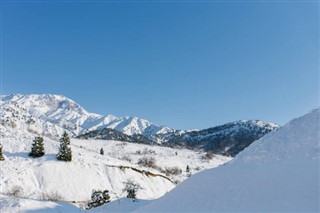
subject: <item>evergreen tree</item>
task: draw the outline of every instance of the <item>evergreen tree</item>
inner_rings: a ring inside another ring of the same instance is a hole
[[[35,137],[35,140],[34,138],[32,146],[31,151],[31,153],[30,151],[29,156],[34,157],[40,157],[44,155],[45,153],[44,149],[44,145],[43,138],[41,137]]]
[[[187,174],[188,173],[190,172],[190,168],[189,165],[187,165],[186,170]]]
[[[72,159],[72,154],[70,144],[70,139],[68,134],[66,133],[68,132],[64,132],[64,133],[61,139],[60,140],[60,144],[59,153],[57,154],[57,158],[58,160],[67,161],[71,161]]]
[[[86,209],[89,210],[89,209],[97,207],[103,205],[105,203],[111,202],[110,201],[109,191],[107,190],[102,191],[100,190],[93,190],[91,197],[91,199],[88,203]]]
[[[4,161],[5,159],[3,155],[2,149],[2,145],[0,145],[0,161]]]
[[[100,154],[103,155],[104,155],[104,151],[102,147],[100,150]]]
[[[135,183],[133,180],[129,180],[126,182],[124,182],[125,186],[126,187],[122,190],[125,192],[127,192],[127,198],[131,198],[134,199],[136,198],[136,194],[139,189],[143,189],[142,188],[139,184]]]
[[[132,189],[127,189],[127,198],[130,198],[135,199],[136,197],[136,191],[133,187]]]

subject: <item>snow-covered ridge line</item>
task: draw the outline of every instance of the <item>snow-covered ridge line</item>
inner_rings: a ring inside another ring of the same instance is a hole
[[[187,135],[201,132],[204,130],[175,130],[168,127],[155,124],[147,120],[136,117],[125,116],[123,117],[119,117],[112,115],[105,115],[107,116],[89,112],[74,101],[62,95],[48,94],[31,94],[27,95],[17,94],[12,94],[10,95],[2,95],[0,105],[1,109],[1,118],[2,122],[5,121],[11,125],[18,125],[27,128],[33,132],[46,135],[53,138],[57,138],[66,130],[73,136],[77,136],[91,131],[106,128],[110,128],[130,136],[138,134],[145,136],[157,142],[162,143],[162,139],[167,137],[166,134],[179,135],[183,134]],[[250,124],[267,128],[277,128],[278,126],[274,124],[261,121],[241,120],[242,121],[231,122],[244,126]]]
[[[44,133],[48,135],[59,136],[64,130],[68,130],[74,136],[93,130],[104,128],[111,128],[129,135],[138,134],[142,134],[148,136],[160,133],[165,133],[173,131],[171,128],[163,126],[157,125],[149,121],[135,117],[126,116],[122,117],[117,117],[113,115],[108,115],[104,116],[99,114],[89,112],[74,101],[62,95],[46,94],[32,94],[28,95],[17,94],[5,95],[1,96],[1,106],[3,113],[1,113],[1,120],[11,117],[16,117],[8,111],[15,111],[14,115],[22,114],[24,118],[24,122],[28,122],[28,119],[35,124],[32,129],[37,132]],[[49,129],[48,124],[52,128],[56,129],[53,131]]]

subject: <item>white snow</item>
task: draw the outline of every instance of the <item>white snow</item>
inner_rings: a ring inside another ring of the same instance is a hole
[[[54,194],[60,195],[62,200],[70,202],[75,202],[78,207],[89,200],[93,189],[109,190],[112,201],[127,196],[123,190],[127,181],[131,179],[143,188],[137,192],[137,197],[141,199],[154,199],[161,196],[176,186],[175,182],[181,182],[187,178],[189,174],[185,170],[188,164],[193,174],[205,169],[213,168],[229,161],[231,158],[217,155],[211,160],[203,160],[204,153],[181,149],[174,149],[166,147],[152,146],[115,141],[71,139],[71,143],[73,158],[72,162],[63,162],[55,160],[59,146],[59,142],[46,137],[44,139],[46,155],[39,158],[32,158],[28,156],[31,148],[32,141],[35,135],[31,133],[22,127],[18,129],[0,125],[1,141],[4,153],[5,161],[0,161],[0,175],[1,213],[12,212],[32,212],[38,208],[52,208],[63,212],[67,212],[74,207],[67,203],[64,204],[40,200]],[[150,168],[138,165],[138,160],[143,157],[152,157],[156,159],[157,168]],[[165,177],[164,168],[176,166],[182,170],[181,174]],[[8,197],[17,187],[22,187],[16,198]],[[100,148],[104,149],[105,155],[99,155]],[[81,211],[77,206],[75,212]],[[9,206],[20,206],[18,209]],[[142,171],[152,172],[151,174]]]
[[[26,122],[32,117],[35,122],[32,128],[34,131],[55,137],[61,135],[66,128],[73,135],[78,135],[87,131],[102,128],[111,128],[129,135],[138,134],[143,134],[147,136],[153,135],[159,133],[165,133],[173,131],[171,128],[157,125],[149,121],[135,117],[126,116],[124,117],[117,117],[113,115],[109,115],[105,116],[94,113],[90,113],[74,101],[62,95],[44,94],[33,94],[27,95],[16,94],[10,95],[1,96],[1,119],[10,119],[10,120]],[[25,118],[13,119],[12,113],[8,114],[7,109],[11,110],[12,108],[15,109],[16,115],[24,116]]]
[[[32,199],[18,198],[14,198],[6,196],[0,194],[0,199],[1,213],[25,213],[29,212],[36,213],[75,213],[88,212],[92,213],[115,212],[129,212],[139,208],[148,204],[152,201],[148,200],[135,200],[124,198],[119,199],[98,207],[89,210],[85,210],[81,208],[78,208],[75,204],[64,202],[42,201]]]
[[[320,212],[320,141],[320,108],[313,111],[299,118],[293,120],[277,131],[269,134],[255,142],[241,153],[231,162],[218,168],[205,171],[193,176],[159,199],[154,201],[147,205],[136,210],[136,212]]]

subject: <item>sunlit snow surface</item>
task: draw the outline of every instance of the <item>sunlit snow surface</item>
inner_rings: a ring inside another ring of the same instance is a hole
[[[231,158],[217,155],[211,160],[203,159],[203,153],[182,149],[174,149],[166,147],[153,146],[123,142],[113,141],[71,139],[71,145],[73,156],[72,162],[63,162],[55,160],[59,147],[59,142],[48,138],[44,138],[46,154],[39,158],[32,158],[28,156],[34,135],[22,127],[18,128],[12,128],[0,125],[1,139],[5,160],[0,162],[0,191],[1,201],[0,212],[32,212],[37,209],[56,212],[82,211],[79,207],[89,200],[93,189],[109,190],[111,199],[116,200],[127,195],[123,191],[126,181],[132,180],[141,185],[142,189],[138,191],[137,197],[141,199],[154,199],[158,198],[176,186],[175,181],[181,182],[187,178],[186,167],[188,164],[193,174],[205,169],[216,167],[231,160]],[[138,160],[143,157],[155,157],[158,168],[151,168],[138,165]],[[164,178],[165,174],[159,168],[178,166],[182,171],[180,175],[169,176],[170,180]],[[41,201],[44,195],[58,193],[62,199],[70,203]],[[8,196],[16,186],[23,188],[16,198]],[[153,176],[138,172],[130,168],[148,171],[161,176]],[[99,153],[101,148],[104,148],[104,156]],[[76,201],[76,206],[72,206],[70,202]],[[130,206],[132,201],[124,201]],[[117,206],[123,208],[123,205]]]
[[[208,170],[195,175],[164,196],[143,207],[136,210],[136,212],[320,212],[320,165],[319,161],[320,149],[320,110],[317,109],[299,118],[293,120],[277,131],[269,134],[254,143],[237,156],[234,160],[227,164],[216,169]]]
[[[71,133],[75,135],[100,128],[111,128],[129,135],[138,134],[143,134],[147,136],[153,135],[157,133],[165,133],[173,131],[171,128],[157,125],[144,119],[129,116],[119,117],[112,115],[105,116],[89,112],[72,100],[62,95],[46,94],[31,94],[29,95],[13,94],[9,95],[0,96],[1,115],[2,119],[6,119],[8,116],[11,120],[15,120],[12,111],[21,117],[17,120],[26,122],[32,117],[33,122],[28,127],[35,131],[56,137],[62,134],[66,129]]]

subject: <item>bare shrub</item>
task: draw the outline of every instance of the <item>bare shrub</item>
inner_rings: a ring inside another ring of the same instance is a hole
[[[182,171],[179,167],[175,166],[176,167],[166,167],[165,169],[165,173],[167,176],[174,175],[178,175],[182,173]]]
[[[126,142],[122,142],[117,144],[116,145],[116,146],[122,149],[129,144]]]
[[[136,154],[141,155],[142,153],[142,151],[141,150],[137,150],[136,153]]]
[[[176,185],[180,184],[180,181],[179,180],[175,180],[174,182]]]
[[[211,152],[207,152],[206,154],[202,156],[202,159],[207,160],[212,160],[214,158],[214,154]]]
[[[8,193],[9,196],[19,197],[23,196],[23,191],[22,187],[21,187],[17,185],[15,185],[15,187],[14,185]]]
[[[146,148],[145,147],[142,153],[143,154],[156,154],[156,151]]]
[[[42,194],[42,198],[43,200],[56,201],[60,201],[64,200],[64,199],[60,193],[56,192],[52,192],[50,193],[44,193]]]
[[[131,157],[128,155],[123,155],[121,158],[121,160],[124,160],[130,162],[132,161]]]
[[[201,169],[202,168],[198,166],[194,169],[197,171],[200,171]]]
[[[14,122],[12,121],[11,120],[10,125],[12,128],[16,128],[17,126],[18,125]]]
[[[228,151],[224,151],[226,152],[222,153],[223,156],[231,157],[231,155]]]
[[[155,158],[151,157],[145,157],[147,156],[143,157],[138,160],[138,164],[142,166],[153,168],[158,168],[157,164],[156,166],[156,162]]]

